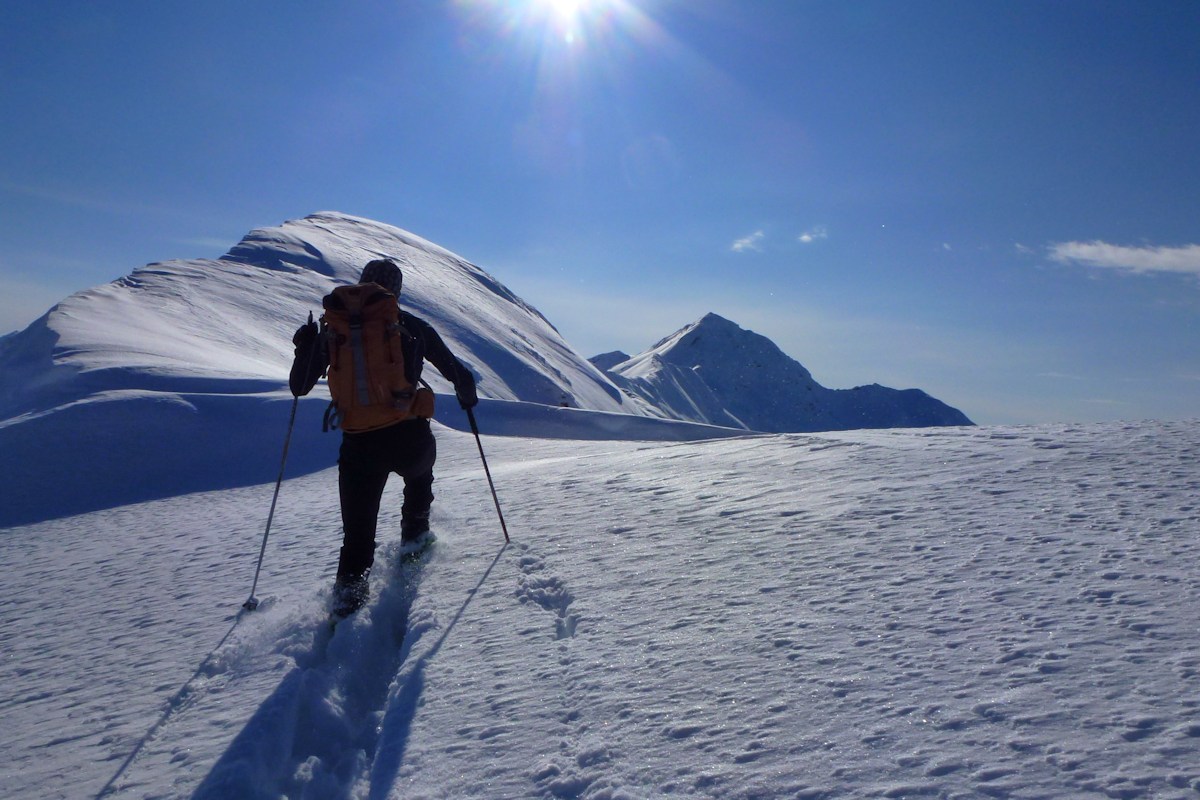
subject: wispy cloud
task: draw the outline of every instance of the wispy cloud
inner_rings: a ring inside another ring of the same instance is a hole
[[[144,215],[154,213],[161,214],[163,209],[159,206],[125,202],[69,188],[50,188],[12,182],[4,180],[0,182],[0,190],[59,205],[115,214],[136,215]]]
[[[805,232],[798,236],[798,241],[805,244],[810,244],[818,240],[827,239],[828,235],[827,229],[823,226],[817,226]]]
[[[732,244],[731,249],[735,252],[761,251],[761,243],[765,236],[764,231],[758,230],[748,236],[738,239]]]
[[[193,209],[156,202],[127,201],[98,192],[68,187],[41,187],[0,179],[0,193],[11,193],[53,204],[120,216],[160,220],[176,224],[183,223],[190,230],[200,226],[206,226],[210,228],[242,230],[240,221],[222,214],[200,213]]]
[[[1143,274],[1164,272],[1200,275],[1200,244],[1192,244],[1176,247],[1133,247],[1110,244],[1102,241],[1057,243],[1050,246],[1050,257],[1055,261]]]
[[[184,246],[199,248],[224,254],[238,242],[228,239],[224,239],[217,237],[193,237],[191,238],[182,238],[173,240],[174,243]]]

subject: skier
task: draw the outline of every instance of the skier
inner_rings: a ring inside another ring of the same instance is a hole
[[[401,531],[402,548],[407,552],[418,550],[432,539],[429,523],[436,444],[428,418],[432,416],[432,391],[417,388],[412,406],[394,414],[397,418],[365,425],[351,425],[348,413],[342,424],[343,436],[339,454],[339,487],[343,535],[334,590],[332,614],[343,618],[359,609],[369,596],[368,578],[374,559],[378,515],[383,490],[391,472],[404,479]],[[400,379],[410,387],[418,387],[424,359],[433,364],[454,386],[458,403],[466,410],[478,403],[474,375],[455,357],[431,325],[402,310],[397,311],[404,373]],[[311,319],[294,333],[295,354],[289,386],[296,397],[306,395],[331,366],[330,347],[337,348],[346,337],[339,336],[326,321],[332,316],[330,296],[325,297],[326,314],[320,327]],[[399,299],[403,275],[394,261],[383,259],[369,262],[361,274],[359,288],[372,283]],[[330,372],[331,409],[337,417],[339,403],[332,368]],[[376,337],[360,336],[364,341],[373,342]],[[386,302],[394,313],[394,303],[387,297]]]

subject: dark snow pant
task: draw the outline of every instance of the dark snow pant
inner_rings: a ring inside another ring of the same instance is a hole
[[[403,519],[408,520],[428,516],[432,499],[433,468],[436,458],[436,443],[428,420],[416,419],[399,423],[379,430],[362,433],[344,433],[339,456],[339,487],[344,536],[337,573],[339,583],[365,577],[373,564],[378,516],[382,494],[390,474],[395,473],[404,479]]]

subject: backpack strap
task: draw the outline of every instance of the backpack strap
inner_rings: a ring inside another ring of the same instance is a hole
[[[365,405],[370,402],[370,398],[366,362],[363,345],[363,330],[361,314],[355,314],[350,316],[349,327],[351,349],[355,355],[353,360],[354,366],[354,381],[355,391],[361,404]]]
[[[331,401],[324,412],[322,432],[327,432],[338,429],[341,420],[341,416],[335,403]]]

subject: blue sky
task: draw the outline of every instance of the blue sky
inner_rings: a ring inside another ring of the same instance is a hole
[[[0,332],[24,327],[59,298],[156,260],[219,256],[249,230],[326,209],[361,215],[406,228],[480,264],[545,313],[584,356],[618,348],[635,353],[711,310],[771,338],[831,389],[869,383],[922,388],[985,424],[1200,417],[1200,4],[1183,0],[1007,2],[806,2],[795,0],[516,0],[349,2],[212,2],[8,0],[0,15]]]

